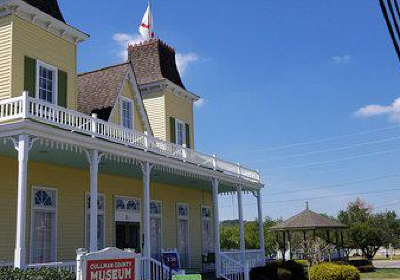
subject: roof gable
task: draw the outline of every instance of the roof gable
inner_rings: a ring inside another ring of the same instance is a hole
[[[98,117],[106,121],[108,121],[112,112],[121,94],[123,87],[126,82],[129,82],[132,89],[136,95],[134,96],[136,107],[140,116],[145,129],[152,135],[152,131],[149,122],[146,110],[145,110],[140,91],[137,86],[135,76],[131,66],[129,63],[123,63],[90,72],[79,74],[77,83],[78,87],[78,111],[88,115],[94,113],[98,114]]]

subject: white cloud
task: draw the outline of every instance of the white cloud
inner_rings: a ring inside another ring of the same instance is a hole
[[[118,55],[121,59],[126,60],[128,59],[128,54],[127,49],[129,45],[133,45],[138,44],[144,41],[143,37],[139,34],[131,34],[121,33],[118,33],[114,34],[113,39],[120,47],[121,45],[121,50],[118,51]]]
[[[346,54],[346,55],[337,56],[333,56],[332,59],[335,64],[347,64],[351,61],[352,57],[350,55]]]
[[[127,49],[129,45],[133,45],[138,44],[144,41],[143,37],[139,34],[115,33],[113,39],[121,48],[117,53],[118,57],[125,61],[128,59]],[[200,59],[199,55],[193,52],[188,53],[176,53],[176,61],[177,67],[181,75],[184,76],[187,70],[190,65],[196,62]]]
[[[391,104],[386,106],[373,104],[374,105],[368,105],[361,108],[355,113],[356,116],[361,117],[368,117],[385,116],[389,118],[389,120],[396,122],[400,122],[400,98],[396,98]]]
[[[198,61],[199,59],[199,58],[198,54],[192,52],[190,53],[183,54],[181,53],[177,53],[176,56],[176,62],[178,70],[182,76],[184,76],[190,64],[191,64]]]
[[[200,98],[199,100],[194,103],[194,106],[198,108],[203,107],[207,101],[203,98]]]

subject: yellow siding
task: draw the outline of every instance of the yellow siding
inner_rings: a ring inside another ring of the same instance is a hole
[[[194,148],[194,125],[193,108],[193,104],[171,93],[167,92],[165,95],[165,99],[166,121],[166,125],[167,127],[166,134],[168,141],[171,141],[170,136],[170,120],[169,122],[170,117],[177,118],[186,123],[189,124],[190,128],[191,136],[190,135],[191,143],[191,147]]]
[[[12,45],[12,26],[11,17],[9,16],[0,20],[0,99],[7,98],[11,96],[11,67]]]
[[[68,108],[76,110],[76,81],[77,73],[76,50],[76,45],[68,42],[32,24],[31,23],[16,16],[12,16],[13,26],[13,30],[12,34],[13,38],[12,67],[13,78],[12,83],[12,97],[21,95],[24,88],[24,57],[26,56],[37,59],[54,66],[68,73],[68,89],[67,100]]]
[[[144,132],[144,128],[139,114],[137,108],[137,104],[134,97],[134,91],[131,86],[129,82],[125,80],[121,94],[122,96],[130,99],[134,101],[135,106],[134,107],[134,128],[135,130],[140,132]],[[121,111],[120,104],[121,104],[120,100],[117,100],[116,104],[113,109],[110,118],[110,122],[121,125]]]
[[[166,136],[166,131],[165,106],[165,97],[160,93],[155,95],[145,97],[143,101],[146,109],[149,120],[153,133],[155,137],[164,140],[168,140]]]
[[[84,225],[85,221],[84,216],[85,211],[84,204],[85,193],[89,191],[89,171],[39,163],[30,163],[28,171],[27,233],[27,253],[29,257],[31,195],[33,186],[52,188],[56,189],[58,193],[58,206],[57,210],[58,228],[58,249],[58,261],[75,260],[75,249],[84,247]],[[201,204],[212,205],[210,192],[179,188],[168,185],[151,183],[151,199],[161,201],[163,205],[163,248],[177,248],[177,236],[176,232],[177,224],[176,203],[188,203],[190,208],[189,219],[189,247],[191,268],[201,268],[201,237],[200,208]],[[0,187],[0,229],[8,229],[0,231],[0,261],[12,261],[14,251],[17,185],[17,160],[13,158],[0,157],[0,174],[1,178]],[[106,241],[106,246],[115,246],[114,199],[116,195],[141,198],[143,190],[141,180],[102,174],[99,177],[99,193],[104,194],[106,201],[105,205]]]

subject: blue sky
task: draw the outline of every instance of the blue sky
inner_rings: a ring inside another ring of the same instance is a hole
[[[286,218],[304,209],[304,204],[308,199],[313,210],[334,215],[358,196],[349,194],[368,193],[359,196],[375,206],[377,212],[389,209],[400,211],[400,101],[394,102],[400,95],[400,66],[394,51],[377,1],[353,0],[324,0],[282,1],[262,0],[246,1],[185,0],[163,1],[153,0],[156,34],[176,49],[187,89],[203,97],[203,102],[195,111],[196,131],[196,148],[260,170],[267,187],[263,191],[264,215]],[[79,47],[79,71],[85,71],[120,62],[123,55],[123,45],[137,39],[137,30],[146,6],[146,1],[59,0],[67,22],[92,35],[90,39]],[[221,197],[221,219],[237,218],[236,197]],[[245,199],[245,219],[253,219],[256,212],[255,199],[248,194]]]

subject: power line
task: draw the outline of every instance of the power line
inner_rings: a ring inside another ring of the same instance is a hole
[[[242,155],[251,153],[264,152],[270,151],[281,150],[297,147],[314,144],[322,143],[330,141],[349,138],[363,135],[378,132],[390,130],[400,127],[400,125],[391,125],[393,126],[389,126],[381,128],[370,130],[363,131],[355,133],[335,136],[323,138],[315,140],[283,145],[270,148],[264,148],[252,150],[249,150],[238,153],[233,153],[229,155]]]
[[[395,136],[397,137],[385,138],[380,140],[360,143],[347,145],[341,147],[322,150],[315,151],[313,152],[301,153],[289,155],[278,157],[274,157],[266,159],[261,159],[254,161],[250,162],[250,164],[255,163],[263,162],[267,161],[284,159],[298,157],[314,155],[330,152],[345,150],[364,146],[383,143],[389,142],[400,139],[400,136]]]
[[[355,185],[364,183],[373,182],[379,181],[391,178],[395,178],[400,176],[400,174],[389,174],[391,175],[387,175],[361,180],[357,180],[353,181],[345,182],[330,184],[324,186],[318,187],[309,188],[294,190],[290,190],[272,193],[268,194],[268,196],[270,196],[296,193],[301,192],[315,190],[320,190],[338,188],[351,185]]]
[[[393,27],[389,18],[389,16],[385,5],[383,0],[378,0],[380,1],[380,5],[388,30],[391,38],[397,55],[400,62],[400,48],[395,36],[394,32]],[[389,1],[391,0],[387,0]]]
[[[365,195],[374,194],[387,193],[389,192],[400,191],[400,188],[396,188],[394,189],[390,189],[373,191],[363,192],[354,193],[350,193],[339,195],[328,195],[318,196],[306,197],[297,199],[283,200],[267,201],[263,202],[263,205],[270,204],[288,203],[291,202],[305,202],[311,200],[321,199],[328,198],[335,198],[353,196]],[[248,204],[244,204],[244,206],[253,206],[258,204],[256,203],[246,203]],[[221,208],[228,208],[231,206],[225,206]]]
[[[373,153],[367,154],[354,156],[344,157],[331,160],[322,161],[306,163],[302,164],[292,165],[281,166],[272,168],[265,169],[261,169],[261,171],[269,171],[287,169],[299,168],[303,167],[312,166],[323,164],[333,163],[352,160],[357,159],[372,157],[379,156],[392,153],[395,152],[399,152],[400,150],[400,149],[391,149],[393,150],[389,150]]]

